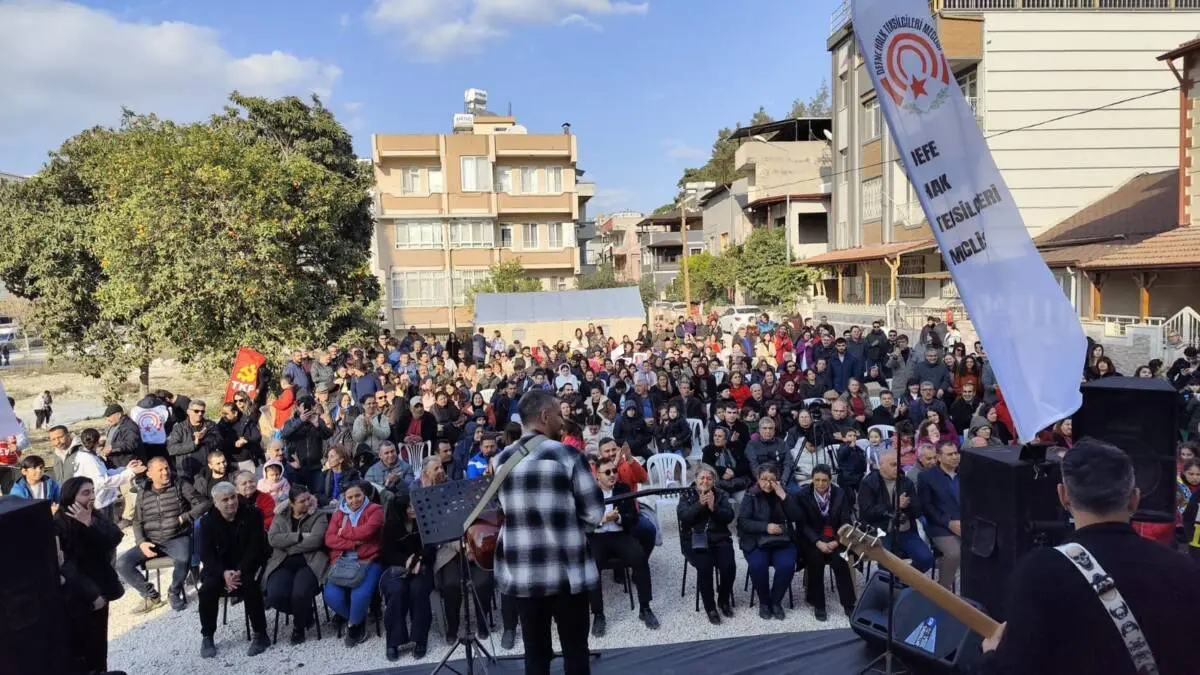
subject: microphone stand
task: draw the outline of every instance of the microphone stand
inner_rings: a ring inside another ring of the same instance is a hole
[[[885,651],[873,660],[859,674],[877,673],[883,675],[908,675],[912,672],[894,652],[893,645],[895,638],[894,630],[895,598],[897,581],[895,575],[888,571],[888,615]],[[900,502],[903,474],[897,465],[897,476],[892,498],[893,511],[888,526],[889,552],[897,556],[897,540],[899,521],[901,513]]]

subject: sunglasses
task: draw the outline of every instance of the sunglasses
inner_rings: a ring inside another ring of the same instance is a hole
[[[203,414],[205,411],[205,409],[189,409],[189,412]]]
[[[610,469],[606,470],[602,470],[598,472],[601,474],[607,476],[615,475],[616,471],[613,469]]]

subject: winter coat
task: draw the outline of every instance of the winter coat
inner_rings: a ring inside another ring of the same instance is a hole
[[[54,503],[58,503],[60,494],[60,484],[53,478],[48,475],[44,475],[42,481],[44,488],[44,499],[48,500]],[[10,496],[33,500],[32,491],[26,479],[22,476],[13,485],[9,493]]]
[[[783,525],[783,534],[792,535],[792,522],[802,517],[802,513],[796,509],[792,499],[781,500],[774,494],[765,494],[756,483],[747,490],[740,505],[737,521],[737,528],[740,548],[745,552],[753,551],[758,547],[759,541],[763,536],[768,536],[767,527],[771,523]]]
[[[886,366],[892,373],[892,390],[898,400],[907,391],[907,382],[912,376],[917,364],[924,361],[923,349],[910,348],[906,359],[902,351],[899,355],[894,354],[888,355]]]
[[[215,584],[223,585],[222,574],[226,571],[240,571],[244,579],[254,579],[259,568],[265,562],[267,553],[261,513],[255,508],[240,502],[233,521],[227,521],[216,508],[210,509],[201,519],[200,555],[202,585]]]
[[[677,517],[680,528],[680,539],[681,547],[690,548],[690,540],[694,531],[706,532],[710,546],[730,542],[732,538],[730,525],[736,517],[731,496],[719,488],[714,488],[714,511],[700,504],[698,491],[694,489],[681,494],[677,507]]]
[[[63,557],[63,563],[59,569],[76,601],[68,606],[82,613],[92,611],[95,599],[101,597],[108,601],[118,600],[124,593],[124,588],[111,563],[116,549],[122,538],[122,531],[100,511],[93,511],[91,526],[85,526],[69,515],[67,507],[74,505],[77,492],[83,480],[69,482],[63,495],[68,500],[53,518],[54,525]]]
[[[198,427],[193,427],[190,422],[178,423],[172,429],[167,442],[167,451],[175,463],[176,468],[183,476],[196,476],[207,464],[207,455],[212,451],[221,450],[221,437],[215,422],[205,418]],[[199,444],[195,443],[195,432],[204,432]]]
[[[261,433],[256,419],[246,415],[241,415],[237,421],[230,423],[223,419],[215,425],[219,440],[220,448],[230,463],[235,463],[245,461],[253,461],[257,464],[262,462],[264,458]],[[235,445],[240,438],[246,439],[247,443],[240,448]]]
[[[107,461],[113,465],[118,467],[127,465],[133,458],[147,460],[141,437],[141,433],[136,423],[129,416],[122,416],[114,428],[110,428],[106,438],[109,449]]]
[[[147,541],[157,544],[164,544],[169,540],[190,534],[194,522],[203,516],[211,505],[211,501],[197,492],[191,483],[173,480],[163,491],[146,486],[139,494],[135,504],[132,528],[136,545]]]
[[[348,515],[339,510],[334,512],[325,533],[325,545],[329,550],[330,557],[329,563],[334,565],[344,552],[355,551],[359,561],[365,563],[375,560],[381,552],[382,532],[384,516],[383,509],[379,504],[368,503],[360,517],[357,526],[351,525]]]
[[[650,430],[645,421],[639,414],[632,417],[622,414],[617,420],[613,428],[614,439],[619,444],[628,443],[634,454],[643,453],[652,440]]]
[[[850,506],[845,490],[837,485],[830,485],[830,501],[827,514],[823,516],[818,505],[814,488],[811,484],[803,487],[799,492],[790,495],[786,501],[791,507],[791,511],[795,514],[797,541],[813,546],[818,541],[838,541],[837,532],[842,525],[851,522]]]
[[[794,468],[794,458],[784,442],[777,436],[769,440],[757,439],[750,441],[747,445],[745,455],[751,470],[751,475],[756,475],[759,467],[768,462],[774,464],[778,472],[777,476],[784,485],[788,485],[792,480]]]
[[[329,522],[329,515],[317,508],[307,513],[294,525],[291,513],[291,506],[289,502],[283,502],[276,507],[273,520],[267,534],[268,545],[271,549],[264,576],[265,581],[290,555],[302,555],[319,583],[323,582],[329,561],[329,555],[324,548],[324,540]]]
[[[860,520],[865,524],[879,530],[888,531],[893,511],[893,502],[886,488],[884,480],[877,470],[865,476],[859,486],[858,505]],[[903,475],[897,475],[897,485],[902,495],[907,494],[909,498],[909,506],[902,511],[914,529],[921,514],[915,484]]]
[[[309,423],[297,416],[293,416],[283,426],[280,435],[284,442],[287,455],[299,459],[302,470],[317,470],[322,467],[324,460],[324,443],[333,433],[321,418],[315,425]]]

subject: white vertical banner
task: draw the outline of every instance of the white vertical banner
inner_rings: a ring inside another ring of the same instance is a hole
[[[1029,441],[1043,428],[1072,414],[1081,405],[1080,382],[1086,342],[1078,317],[1036,249],[943,52],[926,0],[854,0],[852,28],[909,179],[916,191],[952,277],[986,351],[1021,438]]]

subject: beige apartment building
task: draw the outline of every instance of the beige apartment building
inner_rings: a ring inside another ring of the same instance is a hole
[[[527,274],[540,280],[545,290],[572,289],[581,263],[575,231],[584,214],[586,202],[594,195],[594,185],[577,179],[578,142],[566,124],[561,133],[531,134],[511,117],[480,112],[455,114],[452,134],[373,134],[372,157],[375,176],[377,270],[385,286],[384,323],[394,328],[451,329],[470,324],[472,318],[464,302],[469,288],[487,276],[490,265],[518,259]]]
[[[1200,33],[1200,0],[931,0],[940,40],[963,93],[972,109],[1032,236],[1039,236],[1142,173],[1179,168],[1179,93],[1168,91],[1179,83],[1156,57]],[[834,12],[827,46],[832,56],[833,106],[833,169],[829,251],[806,260],[831,270],[824,288],[831,302],[872,307],[895,301],[926,310],[960,305],[914,191],[906,178],[857,46],[847,1]],[[1070,270],[1055,270],[1066,293],[1081,311],[1085,295],[1071,285]]]

